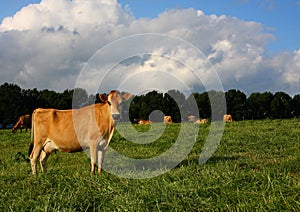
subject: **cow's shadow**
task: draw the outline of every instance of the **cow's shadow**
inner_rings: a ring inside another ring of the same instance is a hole
[[[150,171],[157,171],[161,170],[164,172],[163,170],[177,169],[179,168],[198,165],[202,165],[199,162],[199,156],[194,156],[196,157],[190,157],[185,159],[178,163],[178,162],[170,160],[162,160],[164,159],[157,161],[153,160],[149,160],[145,161],[145,160],[138,161],[138,160],[131,166],[130,167],[129,163],[127,167],[126,165],[122,168],[127,169],[133,169],[137,171],[143,171],[141,170]],[[210,164],[225,163],[229,161],[234,161],[239,159],[239,156],[211,156],[206,162],[205,160],[205,164]]]
[[[239,159],[241,157],[239,156],[213,156],[209,158],[204,162],[200,162],[199,159],[199,157],[195,157],[183,160],[183,161],[178,164],[175,168],[178,168],[184,166],[194,165],[207,164],[211,164],[222,163],[230,161],[235,161]]]

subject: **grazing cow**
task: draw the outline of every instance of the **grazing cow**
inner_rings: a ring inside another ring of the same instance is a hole
[[[196,116],[190,115],[188,117],[188,121],[193,122],[195,124],[204,124],[208,123],[208,120],[206,119],[201,119],[194,117]]]
[[[141,125],[146,124],[151,124],[153,123],[149,120],[140,119],[138,123],[139,124]]]
[[[226,122],[232,122],[233,120],[231,115],[230,114],[226,114],[225,116],[224,114],[223,121]]]
[[[193,123],[198,124],[204,124],[208,123],[208,120],[206,119],[198,119]]]
[[[25,128],[25,129],[27,133],[27,130],[31,128],[31,116],[28,114],[20,116],[18,120],[15,125],[14,125],[12,129],[12,133],[16,133],[19,128],[21,133],[23,131],[21,130]]]
[[[134,119],[132,123],[135,124],[139,124],[140,119]]]
[[[95,166],[98,161],[98,173],[100,173],[105,152],[113,135],[115,124],[115,120],[120,120],[120,105],[124,98],[118,91],[111,91],[107,97],[105,94],[98,95],[103,103],[100,103],[73,110],[37,109],[33,112],[32,121],[32,125],[31,144],[29,150],[32,170],[32,174],[36,175],[36,164],[39,157],[42,171],[44,174],[46,171],[46,163],[47,159],[54,150],[58,150],[64,152],[79,152],[89,148],[91,163],[91,170],[92,174],[95,174]]]
[[[164,124],[171,124],[172,122],[172,120],[171,116],[164,116]]]
[[[195,122],[196,118],[194,115],[189,115],[188,117],[188,121],[191,122]]]

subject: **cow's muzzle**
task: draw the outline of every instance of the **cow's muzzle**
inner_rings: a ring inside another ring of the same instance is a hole
[[[119,121],[121,117],[120,114],[113,114],[112,116],[115,121]]]

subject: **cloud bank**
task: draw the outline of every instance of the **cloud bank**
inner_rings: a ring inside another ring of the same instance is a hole
[[[138,86],[146,85],[161,90],[173,88],[181,90],[185,86],[193,89],[202,88],[202,83],[210,80],[210,70],[205,70],[205,66],[199,64],[210,62],[219,76],[225,90],[233,88],[239,89],[249,94],[255,91],[284,91],[292,95],[300,92],[300,49],[293,52],[282,52],[273,56],[267,56],[267,45],[275,40],[274,36],[266,30],[261,23],[245,21],[232,17],[225,16],[207,15],[200,10],[190,9],[174,9],[166,11],[152,19],[137,19],[127,6],[122,6],[115,0],[93,0],[89,1],[79,0],[42,0],[40,4],[33,4],[23,8],[12,17],[5,18],[0,26],[0,83],[7,82],[13,82],[25,88],[53,89],[59,91],[75,87],[79,75],[87,65],[93,55],[110,43],[125,37],[143,33],[159,33],[176,37],[186,41],[202,52],[205,59],[197,57],[187,48],[182,48],[174,43],[171,47],[160,41],[145,44],[146,40],[141,41],[132,39],[128,45],[119,47],[110,52],[106,52],[106,61],[96,64],[89,78],[79,85],[92,92],[96,85],[104,90],[119,82],[120,77],[126,79],[125,83],[128,89],[133,90]],[[109,61],[114,61],[115,53],[128,52],[128,56],[112,67],[108,67]],[[201,79],[195,79],[186,64],[196,64],[201,75]],[[131,48],[143,48],[143,46],[151,46],[150,50],[145,50],[145,54],[131,55]],[[108,85],[100,85],[96,78],[110,72]],[[167,78],[165,73],[170,73],[175,77],[173,85]],[[184,86],[180,86],[180,81],[184,82]],[[184,59],[176,62],[176,58]],[[164,57],[171,54],[172,58]]]

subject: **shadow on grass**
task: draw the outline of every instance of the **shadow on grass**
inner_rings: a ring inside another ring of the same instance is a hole
[[[239,156],[213,156],[205,162],[207,163],[205,164],[211,164],[220,163],[220,162],[222,163],[230,161],[235,161],[239,159],[241,157]],[[191,159],[186,159],[179,163],[175,168],[178,168],[183,166],[194,165],[198,165],[199,163],[199,159],[198,157],[194,157]]]
[[[239,159],[241,157],[239,156],[214,156],[210,158],[206,163],[216,163],[221,162],[234,161]]]

